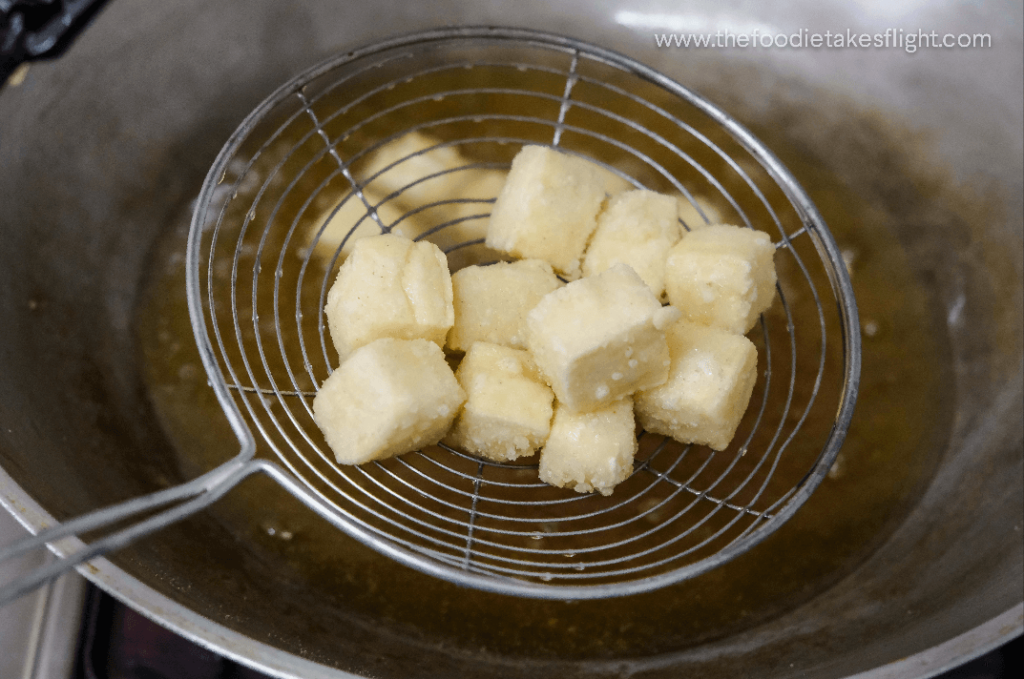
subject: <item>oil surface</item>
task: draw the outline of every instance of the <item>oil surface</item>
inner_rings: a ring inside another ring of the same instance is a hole
[[[807,189],[847,257],[860,310],[864,342],[863,371],[856,416],[838,460],[822,486],[785,526],[746,554],[698,578],[648,594],[607,601],[566,603],[524,600],[466,590],[405,568],[346,537],[270,483],[258,478],[237,489],[209,511],[258,558],[272,565],[295,594],[293,606],[336,606],[363,620],[424,643],[441,642],[456,651],[540,658],[617,658],[656,654],[690,646],[740,630],[792,608],[830,586],[869,556],[903,517],[926,480],[947,433],[949,404],[937,401],[934,395],[954,393],[948,377],[934,368],[949,363],[941,325],[941,305],[917,275],[900,242],[900,205],[910,202],[913,184],[900,188],[904,196],[865,195],[810,150],[792,142],[785,128],[755,129]],[[179,225],[158,244],[137,328],[150,396],[186,477],[208,469],[234,454],[237,448],[198,359],[186,305],[184,258],[188,216],[184,211]],[[877,129],[875,144],[889,143]]]

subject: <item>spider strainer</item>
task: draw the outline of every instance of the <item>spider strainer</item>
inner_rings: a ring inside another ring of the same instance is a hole
[[[611,597],[646,591],[699,574],[751,548],[781,525],[810,495],[832,465],[852,415],[860,368],[859,324],[850,282],[838,249],[810,200],[779,161],[732,118],[690,91],[631,59],[576,40],[517,29],[444,29],[395,39],[331,59],[284,85],[249,115],[223,148],[205,181],[192,221],[187,253],[188,299],[196,340],[213,388],[241,444],[240,454],[193,482],[63,524],[0,553],[3,559],[46,541],[82,532],[169,504],[171,508],[93,544],[50,569],[2,591],[0,599],[209,505],[250,473],[266,473],[328,521],[364,543],[412,567],[457,583],[508,594],[563,599]],[[524,144],[546,145],[594,161],[637,187],[679,194],[693,209],[683,226],[698,229],[714,209],[724,221],[766,231],[777,245],[778,298],[750,335],[759,352],[758,380],[749,408],[731,447],[720,453],[642,432],[633,474],[608,497],[549,487],[537,480],[536,457],[513,463],[492,463],[443,445],[358,467],[338,467],[312,418],[312,397],[338,361],[326,329],[323,305],[347,244],[362,235],[419,226],[416,236],[442,246],[453,267],[497,258],[482,242],[493,194],[407,203],[416,188],[480,171],[505,169]],[[416,166],[411,157],[394,158],[384,167],[373,167],[374,152],[416,130],[438,140],[412,157],[457,148],[465,164],[406,179],[404,185],[378,197],[366,189],[383,175]],[[358,214],[338,243],[322,244],[335,214]]]

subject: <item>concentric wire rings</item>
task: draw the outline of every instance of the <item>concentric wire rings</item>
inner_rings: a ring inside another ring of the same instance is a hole
[[[330,60],[281,87],[248,117],[225,146],[207,177],[192,224],[188,253],[188,295],[194,330],[209,377],[245,450],[275,460],[292,474],[284,486],[345,532],[411,566],[457,583],[509,594],[564,599],[618,596],[652,589],[696,575],[749,549],[783,523],[822,481],[843,441],[856,396],[860,362],[859,325],[849,279],[835,243],[808,197],[774,156],[730,117],[680,85],[621,55],[570,39],[530,31],[480,28],[434,31],[392,40]],[[633,475],[608,497],[548,487],[537,479],[536,460],[495,464],[443,445],[360,467],[338,467],[312,418],[312,397],[338,361],[325,327],[323,304],[348,242],[366,231],[388,231],[413,221],[425,226],[416,235],[441,245],[454,266],[495,260],[482,239],[493,196],[431,201],[414,208],[400,208],[404,194],[439,177],[424,175],[377,199],[364,190],[379,174],[402,167],[407,157],[368,173],[373,153],[412,131],[427,133],[438,142],[422,154],[455,147],[468,161],[437,176],[506,168],[522,144],[543,144],[596,161],[635,186],[680,194],[704,222],[711,204],[725,221],[768,232],[777,246],[778,298],[750,335],[759,351],[759,376],[750,407],[730,448],[719,453],[642,432]],[[325,249],[320,238],[335,213],[355,206],[360,215],[341,244]]]

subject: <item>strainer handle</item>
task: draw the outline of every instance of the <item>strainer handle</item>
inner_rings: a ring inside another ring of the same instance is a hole
[[[144,517],[58,560],[24,575],[11,582],[0,585],[0,607],[58,577],[85,562],[123,548],[135,540],[159,530],[199,512],[217,500],[251,474],[265,470],[265,462],[235,458],[230,461],[192,481],[89,513],[52,527],[0,549],[0,563],[64,538],[123,523],[137,517]],[[162,508],[156,515],[148,516],[150,512]]]

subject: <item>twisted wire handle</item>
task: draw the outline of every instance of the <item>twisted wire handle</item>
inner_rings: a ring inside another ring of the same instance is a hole
[[[192,481],[91,512],[44,530],[0,549],[0,563],[71,536],[79,536],[88,532],[121,524],[128,521],[132,523],[64,557],[30,572],[8,583],[0,585],[0,607],[59,577],[81,564],[118,550],[137,540],[201,511],[217,500],[251,474],[258,472],[270,472],[273,476],[272,464],[257,460],[246,460],[239,456]],[[147,515],[157,510],[156,515]]]

